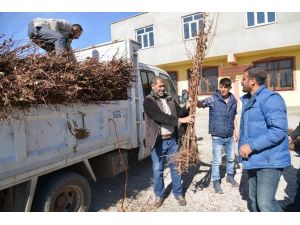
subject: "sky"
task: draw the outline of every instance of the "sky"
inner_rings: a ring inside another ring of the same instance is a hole
[[[5,37],[10,38],[14,40],[20,40],[29,39],[27,32],[28,28],[28,24],[32,19],[37,18],[65,19],[72,24],[77,23],[82,26],[84,31],[79,39],[73,40],[72,45],[72,49],[82,48],[101,43],[111,41],[111,32],[110,27],[111,23],[139,14],[141,13],[136,12],[59,12],[61,13],[53,12],[43,12],[45,13],[37,12],[0,12],[0,35],[5,33]]]

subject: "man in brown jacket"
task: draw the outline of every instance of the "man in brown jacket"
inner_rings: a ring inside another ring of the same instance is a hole
[[[194,123],[194,116],[188,116],[188,111],[187,107],[181,108],[173,98],[165,93],[165,84],[163,78],[156,76],[151,82],[152,92],[146,97],[143,105],[145,114],[145,130],[146,148],[150,148],[152,150],[151,155],[153,166],[153,172],[154,178],[153,178],[155,197],[154,207],[159,208],[163,203],[165,191],[163,176],[164,166],[163,167],[165,157],[169,164],[173,188],[173,193],[180,206],[186,205],[186,202],[183,196],[182,189],[182,180],[180,175],[177,170],[177,164],[173,162],[172,158],[178,151],[178,137],[177,133],[178,123]]]

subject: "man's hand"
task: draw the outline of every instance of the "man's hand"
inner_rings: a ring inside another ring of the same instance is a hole
[[[239,123],[237,121],[237,117],[235,117],[234,122],[234,141],[237,142],[239,141],[239,131],[237,123]]]
[[[237,142],[239,141],[239,136],[238,132],[235,132],[234,135],[234,141]]]
[[[290,145],[293,141],[291,137],[289,135],[288,137],[288,142]]]
[[[242,158],[246,158],[247,159],[250,153],[251,155],[252,151],[249,145],[250,144],[245,144],[241,146],[239,150],[240,155]]]
[[[201,100],[200,102],[198,99],[197,104],[198,109],[199,108],[203,108],[203,104]]]
[[[190,97],[186,104],[186,109],[189,109],[191,105],[192,99],[191,97]]]
[[[183,118],[179,118],[178,122],[181,123],[185,123],[194,124],[195,120],[195,115],[190,115],[188,116]]]

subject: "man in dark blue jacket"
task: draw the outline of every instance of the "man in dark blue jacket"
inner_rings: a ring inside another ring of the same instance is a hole
[[[283,169],[291,165],[291,160],[288,148],[288,136],[287,111],[285,103],[283,99],[278,93],[268,90],[264,84],[266,77],[266,73],[262,68],[250,66],[245,70],[242,82],[243,92],[248,92],[241,98],[243,105],[240,127],[239,152],[243,163],[243,169],[247,170],[249,185],[249,195],[251,202],[252,210],[256,212],[259,211],[278,212],[282,210],[275,198],[275,196]]]
[[[222,78],[219,83],[219,90],[215,92],[213,96],[209,97],[197,102],[197,107],[210,107],[209,112],[209,132],[212,137],[212,151],[213,157],[212,170],[212,174],[213,186],[216,193],[223,194],[223,191],[220,185],[220,175],[219,168],[221,164],[222,160],[222,150],[224,150],[226,154],[227,164],[226,163],[227,176],[226,181],[230,183],[234,187],[238,187],[239,185],[234,179],[234,163],[235,165],[234,138],[236,142],[238,138],[237,126],[235,118],[237,110],[237,102],[234,96],[230,91],[231,87],[231,80],[228,78]]]

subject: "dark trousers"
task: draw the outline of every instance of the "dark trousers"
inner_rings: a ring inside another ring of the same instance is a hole
[[[283,169],[253,169],[251,170],[247,170],[249,182],[249,195],[251,202],[252,210],[255,212],[281,212],[283,211],[276,200],[275,197],[279,182]]]
[[[55,51],[60,54],[62,54],[66,48],[67,44],[67,39],[62,34],[57,31],[50,29],[50,27],[44,26],[38,27],[34,27],[33,23],[31,21],[28,26],[28,35],[31,40],[45,50],[49,52],[51,51]]]
[[[167,160],[170,170],[171,177],[172,181],[173,191],[172,191],[175,197],[181,195],[182,195],[182,181],[181,176],[182,175],[178,174],[177,165],[173,160],[173,158],[178,151],[178,145],[175,137],[165,140],[157,139],[153,150],[152,151],[151,156],[153,164],[153,182],[155,195],[158,197],[164,197],[165,193],[164,176],[163,177],[164,167],[164,161]]]

